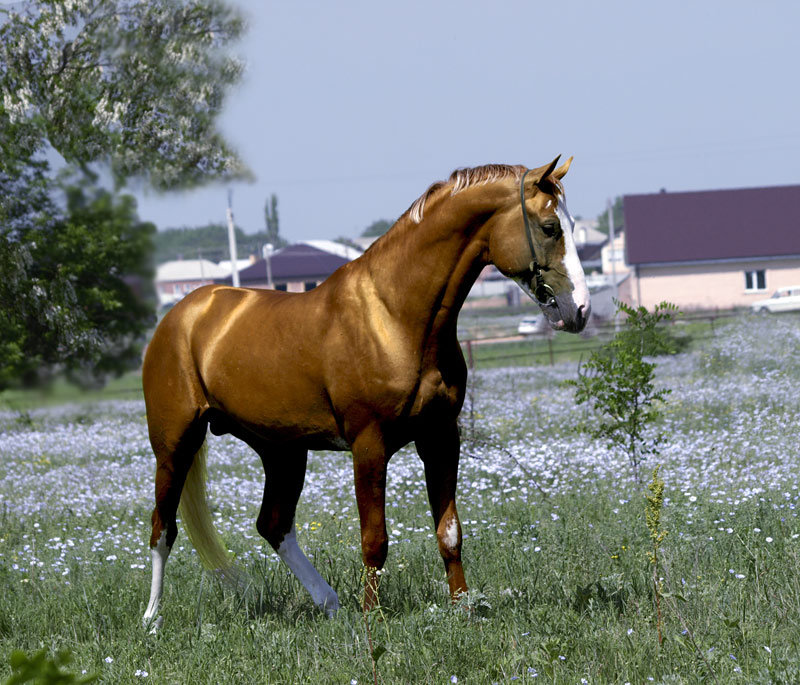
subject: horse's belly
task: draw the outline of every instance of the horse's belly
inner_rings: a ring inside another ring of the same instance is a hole
[[[263,367],[251,369],[249,374],[229,374],[208,378],[206,387],[209,406],[231,421],[266,441],[280,443],[302,443],[310,449],[346,449],[347,445],[341,436],[325,392],[319,385],[301,374],[280,373],[276,370],[265,374]]]

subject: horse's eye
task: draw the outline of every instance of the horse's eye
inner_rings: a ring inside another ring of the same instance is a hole
[[[559,224],[556,222],[548,222],[541,225],[541,229],[547,237],[554,237],[558,235],[559,229]]]

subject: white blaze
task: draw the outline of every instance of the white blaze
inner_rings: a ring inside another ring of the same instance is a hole
[[[574,289],[572,296],[576,307],[584,306],[584,316],[588,315],[590,303],[589,293],[582,266],[579,259],[573,235],[574,225],[574,220],[567,207],[564,195],[558,201],[557,211],[564,237],[565,253],[563,264]]]

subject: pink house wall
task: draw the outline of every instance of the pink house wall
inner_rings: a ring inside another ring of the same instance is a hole
[[[684,310],[727,309],[746,306],[755,301],[769,297],[778,287],[800,285],[800,257],[769,260],[746,260],[735,262],[669,265],[665,266],[640,266],[625,283],[631,288],[627,293],[619,292],[624,300],[635,305],[641,304],[650,309],[664,300],[674,303]],[[766,288],[760,291],[745,291],[745,271],[765,270]]]

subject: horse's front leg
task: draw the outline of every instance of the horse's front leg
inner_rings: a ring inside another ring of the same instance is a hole
[[[428,495],[438,541],[439,550],[444,562],[451,598],[455,601],[460,594],[467,591],[461,560],[462,531],[456,507],[455,498],[460,450],[460,441],[457,424],[453,422],[445,427],[427,431],[415,441],[417,451],[424,464]]]
[[[360,517],[362,556],[366,574],[365,581],[364,610],[369,611],[378,604],[378,573],[383,567],[387,556],[388,546],[388,539],[385,522],[385,494],[387,465],[389,457],[381,431],[376,425],[361,432],[352,445],[356,499]]]

